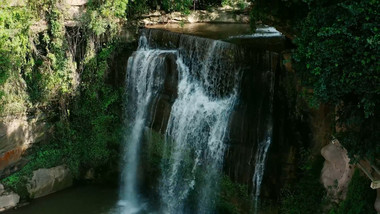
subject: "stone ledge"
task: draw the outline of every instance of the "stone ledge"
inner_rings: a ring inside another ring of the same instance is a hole
[[[246,14],[241,11],[218,9],[217,10],[211,11],[201,10],[191,11],[189,15],[184,15],[179,12],[166,13],[163,11],[153,11],[147,14],[142,15],[140,21],[140,25],[150,25],[172,23],[249,23],[250,19],[248,14]]]

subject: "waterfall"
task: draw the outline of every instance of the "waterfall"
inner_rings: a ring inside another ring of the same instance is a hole
[[[162,78],[160,78],[159,68],[164,64],[164,56],[173,52],[173,51],[149,49],[146,37],[142,35],[139,42],[139,49],[128,59],[127,74],[127,96],[126,121],[125,123],[127,127],[125,135],[125,145],[123,161],[123,165],[121,181],[123,186],[120,193],[120,202],[122,213],[128,214],[136,213],[142,208],[138,191],[137,169],[139,165],[139,153],[142,133],[144,128],[147,114],[147,109],[154,96],[156,95],[162,83]]]
[[[270,71],[266,73],[264,79],[269,79],[270,86],[269,90],[270,90],[269,94],[270,98],[269,108],[269,112],[267,120],[266,131],[263,139],[258,143],[255,159],[255,167],[254,174],[252,179],[253,185],[253,189],[252,194],[253,192],[254,206],[254,213],[258,213],[261,189],[261,186],[264,174],[266,160],[268,151],[270,146],[272,142],[273,128],[272,114],[273,110],[274,83],[274,74]]]
[[[233,141],[229,138],[232,114],[240,100],[243,75],[249,73],[248,78],[263,75],[263,81],[256,77],[256,88],[249,86],[251,82],[245,84],[245,103],[255,103],[251,98],[251,90],[246,89],[254,89],[255,97],[262,85],[266,85],[269,77],[270,81],[270,117],[266,116],[268,109],[264,110],[262,117],[258,111],[254,120],[265,118],[266,132],[260,131],[258,139],[264,138],[257,143],[256,164],[253,179],[253,194],[257,208],[267,155],[272,139],[272,110],[274,75],[272,71],[264,73],[262,68],[270,64],[264,63],[258,54],[246,55],[247,51],[252,51],[230,43],[180,34],[157,30],[142,30],[138,48],[128,60],[126,87],[126,117],[125,144],[122,171],[120,198],[120,213],[128,214],[146,212],[153,210],[159,213],[172,214],[178,214],[197,213],[202,214],[215,213],[219,190],[219,183],[224,165],[226,150],[232,148],[226,145]],[[155,145],[151,148],[159,148],[159,153],[154,153],[159,161],[153,166],[142,156],[145,148],[141,145],[152,145],[147,139],[145,129],[152,129],[164,137],[159,146]],[[139,181],[144,180],[144,163],[151,167],[159,167],[154,184],[150,181],[149,191],[154,191],[148,198],[156,200],[146,208],[146,199],[142,198],[142,193]],[[157,108],[166,108],[157,113]],[[257,65],[258,70],[250,65]],[[250,140],[250,146],[255,146]],[[234,138],[235,142],[240,139]]]
[[[194,56],[190,59],[186,59],[182,56],[178,57],[177,61],[180,77],[179,76],[178,97],[173,106],[166,132],[167,138],[165,147],[165,151],[170,154],[170,158],[163,163],[164,171],[160,184],[160,193],[163,203],[163,213],[179,214],[189,212],[185,210],[192,210],[192,213],[211,213],[215,205],[215,193],[217,193],[217,188],[219,175],[223,162],[225,147],[224,141],[226,136],[230,114],[235,102],[237,95],[237,89],[232,90],[226,97],[218,97],[224,89],[225,84],[228,80],[217,79],[225,72],[232,72],[232,70],[225,70],[224,63],[217,54],[229,48],[228,44],[220,41],[215,41],[206,48],[207,54],[204,59],[204,63],[198,64],[197,59],[199,55]],[[202,75],[200,80],[193,74],[199,70]],[[195,42],[195,51],[202,46]],[[237,83],[237,78],[234,77],[229,81]],[[189,208],[189,204],[194,204],[193,208]],[[191,201],[191,194],[196,199]],[[219,75],[213,72],[219,72]]]
[[[141,36],[138,50],[129,59],[127,73],[127,122],[128,126],[125,139],[126,144],[122,177],[121,205],[123,213],[138,213],[142,208],[142,202],[139,196],[138,185],[138,172],[140,148],[144,127],[146,126],[149,107],[163,84],[165,75],[163,66],[166,55],[175,54],[178,77],[178,96],[172,106],[166,130],[166,138],[164,148],[165,158],[162,159],[162,174],[159,183],[159,194],[161,198],[161,213],[212,213],[215,205],[219,174],[223,165],[225,142],[230,115],[237,98],[239,77],[239,69],[232,56],[231,51],[236,51],[233,45],[224,42],[183,35],[178,40],[178,48],[165,50],[151,41],[153,36],[148,32]]]

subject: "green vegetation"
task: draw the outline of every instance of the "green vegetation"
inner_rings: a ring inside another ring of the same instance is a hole
[[[376,164],[376,160],[380,155],[379,133],[376,128],[380,125],[378,120],[380,95],[379,73],[380,65],[378,61],[379,55],[379,0],[373,0],[360,1],[338,0],[331,1],[301,0],[288,1],[274,0],[256,0],[252,14],[253,20],[258,20],[279,26],[291,35],[296,35],[294,42],[296,46],[293,56],[293,63],[297,78],[303,88],[299,95],[308,102],[311,107],[316,107],[321,103],[326,103],[337,107],[336,116],[337,120],[333,127],[340,127],[340,130],[335,130],[335,135],[346,148],[352,161],[367,158]],[[302,168],[300,177],[295,183],[284,188],[281,198],[281,213],[324,213],[329,201],[325,196],[325,192],[319,181],[321,165],[316,166]],[[357,171],[351,183],[347,198],[329,213],[373,213],[373,200],[368,199],[374,195],[369,186],[369,181],[361,177]]]
[[[357,157],[362,158],[366,157],[372,160],[380,155],[379,133],[375,131],[380,124],[375,115],[379,114],[377,107],[380,103],[380,79],[379,74],[380,64],[378,60],[380,52],[379,44],[380,40],[378,27],[380,6],[378,1],[340,1],[333,4],[310,6],[313,8],[303,23],[301,33],[296,42],[298,47],[295,56],[297,72],[305,85],[313,89],[312,100],[334,104],[339,107],[337,113],[338,118],[337,125],[344,128],[342,132],[338,133],[338,137],[350,154],[351,158]]]
[[[310,153],[305,153],[301,155],[299,178],[297,182],[291,185],[287,186],[282,189],[281,200],[281,208],[280,206],[281,213],[290,214],[307,214],[322,213],[323,205],[327,203],[325,190],[320,181],[320,175],[322,168],[324,159],[321,156],[315,157],[310,156]]]
[[[88,169],[95,169],[97,173],[106,173],[114,168],[119,160],[119,147],[121,139],[121,129],[122,121],[119,117],[122,106],[122,92],[119,88],[115,88],[103,82],[108,68],[107,62],[113,53],[125,49],[120,43],[110,43],[107,47],[103,48],[98,55],[86,59],[84,69],[82,73],[82,83],[80,89],[81,96],[75,97],[72,101],[73,104],[67,109],[67,118],[58,121],[54,123],[54,133],[53,138],[49,144],[33,147],[28,164],[18,172],[2,180],[6,186],[21,194],[22,198],[27,198],[26,187],[25,188],[26,181],[31,175],[32,171],[41,168],[48,168],[62,164],[66,164],[70,169],[75,178],[80,179]],[[116,47],[120,47],[118,51]]]
[[[360,174],[360,172],[357,168],[351,180],[349,185],[347,194],[346,199],[342,202],[335,208],[330,211],[330,214],[360,214],[364,213],[369,214],[374,214],[377,212],[373,208],[374,203],[376,198],[376,190],[371,190],[373,189],[368,188],[370,184],[370,180],[365,176]]]
[[[380,65],[378,60],[380,56],[379,43],[379,17],[380,5],[378,0],[336,0],[332,1],[302,0],[287,1],[277,0],[255,0],[252,15],[253,19],[280,26],[283,30],[292,35],[296,35],[294,42],[297,47],[293,55],[293,65],[303,88],[300,94],[312,107],[316,107],[321,103],[327,103],[336,107],[335,115],[337,119],[335,135],[348,151],[352,163],[367,157],[374,165],[379,164],[377,159],[380,155],[380,135],[376,127],[380,126],[378,118],[379,110],[380,79],[379,75]],[[318,196],[323,195],[318,189],[316,182],[314,186],[316,190],[304,188],[306,193],[302,193],[304,180],[302,177],[297,183],[284,191],[285,196],[282,205],[283,213],[307,213],[304,209],[309,210],[310,207],[317,210],[313,204],[320,204],[322,200]],[[358,198],[352,200],[349,195],[347,200],[331,213],[371,213],[373,209],[363,209],[362,204]],[[368,181],[362,180],[363,186],[349,192],[359,194],[370,191]],[[357,174],[350,187],[352,189],[358,178]],[[347,204],[355,204],[355,207],[351,207]],[[312,204],[308,204],[305,198]],[[317,179],[320,175],[315,175]]]
[[[108,78],[109,65],[115,52],[124,51],[129,48],[118,41],[116,36],[123,22],[159,5],[167,11],[177,11],[186,12],[194,7],[194,2],[190,0],[185,2],[176,0],[148,1],[109,0],[111,1],[91,0],[86,6],[86,13],[82,15],[79,25],[76,29],[81,38],[80,42],[74,42],[70,30],[64,25],[65,15],[60,0],[45,0],[41,1],[29,0],[16,6],[12,5],[9,0],[1,0],[0,15],[0,116],[7,117],[21,115],[37,115],[44,114],[47,122],[53,130],[53,135],[48,144],[36,145],[28,157],[29,162],[23,169],[2,181],[8,187],[13,189],[17,192],[25,192],[25,180],[30,176],[32,171],[41,168],[46,168],[62,164],[69,166],[73,174],[78,178],[88,169],[95,168],[97,173],[101,173],[118,164],[122,121],[120,117],[121,113],[123,92],[121,88],[107,84]],[[196,8],[205,8],[211,5],[220,4],[219,0],[195,1]],[[79,54],[74,50],[78,48],[84,50],[85,54]],[[41,24],[40,20],[45,20],[48,25]]]
[[[114,162],[119,160],[118,152],[119,144],[121,140],[121,130],[122,120],[119,116],[122,108],[122,97],[123,92],[121,88],[113,87],[105,83],[106,73],[109,70],[107,61],[120,43],[111,43],[105,47],[95,56],[92,54],[88,54],[84,61],[84,68],[81,74],[81,83],[79,91],[80,95],[73,100],[73,105],[68,109],[69,119],[61,121],[57,124],[56,136],[56,140],[60,145],[64,145],[65,154],[68,154],[66,161],[74,175],[78,176],[86,169],[104,167],[108,164],[115,164]]]
[[[221,214],[237,214],[248,213],[252,202],[250,198],[248,189],[247,185],[243,185],[232,181],[228,176],[224,175],[220,182],[220,191],[217,206],[217,212]]]
[[[30,63],[26,58],[30,53],[29,48],[28,31],[30,23],[29,24],[30,15],[28,12],[27,8],[17,8],[15,9],[3,6],[5,7],[0,8],[0,100],[0,115],[16,114],[25,111],[28,101],[25,94],[23,82],[19,77],[22,70],[25,69],[30,68]],[[0,5],[6,5],[5,2],[0,1]]]
[[[256,19],[268,20],[272,16],[279,21],[275,23],[284,27],[291,31],[296,32],[298,38],[294,41],[297,46],[294,56],[295,68],[299,77],[306,88],[303,93],[312,106],[317,106],[320,102],[329,103],[337,107],[336,115],[338,119],[335,124],[343,129],[336,135],[340,141],[347,149],[352,160],[367,158],[373,161],[380,156],[379,133],[374,130],[380,125],[377,119],[379,112],[380,90],[379,65],[379,17],[380,5],[378,0],[355,1],[341,0],[330,1],[300,0],[292,1],[266,0],[256,2],[254,13]]]
[[[6,186],[21,194],[23,198],[27,198],[25,182],[31,175],[32,171],[41,168],[47,168],[63,164],[67,164],[76,178],[80,178],[86,170],[93,168],[96,173],[106,173],[108,169],[114,169],[119,160],[119,147],[121,139],[121,115],[123,91],[121,87],[107,84],[108,79],[109,65],[112,61],[113,56],[120,51],[126,51],[133,47],[119,41],[115,36],[118,31],[115,19],[125,17],[126,1],[120,1],[106,2],[95,9],[95,2],[91,2],[88,12],[83,17],[83,24],[78,30],[84,37],[84,43],[73,45],[81,45],[86,52],[83,57],[70,50],[77,48],[68,46],[70,38],[64,25],[64,17],[55,0],[43,1],[28,1],[25,6],[17,7],[0,7],[0,32],[1,36],[0,53],[2,57],[0,62],[1,72],[1,115],[10,116],[18,114],[45,114],[48,123],[54,131],[48,143],[34,146],[27,157],[29,161],[26,166],[16,173],[2,180]],[[31,31],[31,23],[44,18],[48,21],[48,28],[39,32]],[[94,26],[94,19],[103,19],[105,24]],[[99,40],[107,33],[107,40]],[[101,14],[96,17],[92,14]]]

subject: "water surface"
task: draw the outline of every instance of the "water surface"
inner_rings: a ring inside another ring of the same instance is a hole
[[[90,185],[82,186],[75,187],[62,191],[34,200],[29,204],[23,207],[5,212],[3,214],[109,214],[114,213],[117,209],[116,205],[118,198],[118,189],[109,187]]]

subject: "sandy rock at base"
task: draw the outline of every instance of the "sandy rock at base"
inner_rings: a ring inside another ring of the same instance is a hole
[[[321,180],[329,195],[335,200],[340,200],[345,199],[347,193],[348,185],[352,177],[354,171],[354,167],[349,164],[350,160],[347,155],[347,151],[336,141],[333,142],[335,143],[331,143],[322,148],[321,153],[325,160],[321,175]]]

